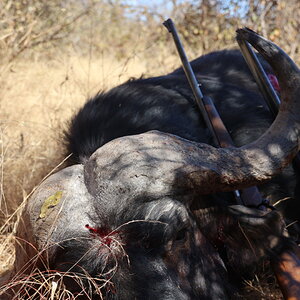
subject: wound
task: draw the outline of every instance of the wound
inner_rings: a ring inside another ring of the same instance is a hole
[[[278,80],[276,76],[272,74],[268,74],[268,78],[274,89],[279,93],[280,93],[280,88]]]
[[[119,231],[112,231],[107,228],[104,227],[100,228],[95,228],[88,225],[90,224],[86,224],[85,226],[94,237],[98,237],[102,243],[110,247],[113,241],[116,240],[119,233]]]

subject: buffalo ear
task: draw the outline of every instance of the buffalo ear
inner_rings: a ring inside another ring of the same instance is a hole
[[[282,216],[276,211],[265,212],[255,209],[251,209],[244,206],[236,205],[225,207],[215,207],[193,211],[197,219],[200,228],[203,234],[207,237],[210,242],[222,251],[226,262],[230,267],[242,269],[254,266],[260,259],[273,255],[279,254],[285,246],[287,242],[284,236],[285,226]]]

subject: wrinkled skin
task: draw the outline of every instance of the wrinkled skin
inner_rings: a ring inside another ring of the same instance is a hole
[[[227,268],[232,267],[241,273],[257,263],[263,257],[280,253],[288,245],[283,235],[284,223],[278,211],[266,212],[233,205],[231,194],[202,195],[201,191],[224,191],[249,185],[247,179],[240,183],[218,179],[220,168],[214,158],[219,152],[211,147],[186,141],[177,136],[196,142],[211,143],[211,139],[193,102],[191,93],[182,70],[178,69],[166,76],[130,81],[90,100],[72,121],[68,135],[69,151],[74,154],[72,158],[75,164],[51,176],[45,180],[30,200],[23,218],[28,240],[39,250],[45,249],[42,258],[50,269],[86,274],[98,280],[102,295],[107,299],[225,299],[231,297],[234,283],[228,280]],[[213,98],[236,144],[240,146],[258,138],[269,126],[272,121],[254,82],[238,51],[222,51],[195,60],[192,64],[205,93]],[[296,184],[294,170],[290,167],[277,179],[261,189],[273,202],[285,196],[293,197]],[[255,172],[248,172],[257,182],[266,181],[287,164],[298,149],[297,136],[300,121],[294,115],[295,130],[288,134],[286,145],[293,141],[287,161],[270,172],[262,179],[255,179]],[[236,162],[234,157],[237,152],[237,164],[247,158],[242,156],[259,147],[259,142],[248,149],[220,151],[224,164],[232,160],[232,167]],[[58,203],[49,206],[43,215],[41,211],[46,199],[61,192]],[[17,257],[24,257],[16,262],[15,269],[19,270],[27,260],[21,249],[17,247]],[[66,279],[65,283],[72,292],[78,292],[82,289],[75,281]],[[210,164],[217,165],[211,173],[216,176],[212,181],[203,180]],[[30,258],[36,254],[36,250],[27,244],[27,254]],[[274,160],[267,160],[266,165],[276,165],[276,157],[281,155],[274,153]],[[98,294],[92,289],[93,299],[101,298]],[[196,164],[203,157],[203,169]],[[279,144],[275,136],[269,144]],[[84,287],[90,292],[87,280]],[[298,109],[287,106],[287,111]],[[264,63],[269,73],[273,71]],[[145,134],[148,130],[160,130]]]

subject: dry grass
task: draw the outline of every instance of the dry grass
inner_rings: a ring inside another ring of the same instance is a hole
[[[38,268],[30,274],[31,275],[15,277],[7,284],[2,287],[2,290],[4,294],[12,289],[15,289],[14,295],[9,297],[13,300],[44,299],[66,299],[70,300],[77,299],[80,297],[84,297],[84,299],[92,299],[93,291],[97,291],[97,292],[102,300],[101,289],[110,283],[108,281],[100,280],[95,278],[91,278],[88,274],[78,274],[69,272],[65,273],[56,271],[41,272]],[[75,294],[65,288],[64,280],[72,280],[74,284],[80,287],[81,292]]]

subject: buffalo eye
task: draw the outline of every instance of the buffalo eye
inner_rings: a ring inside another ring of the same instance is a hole
[[[185,240],[187,232],[187,228],[183,228],[181,229],[177,232],[175,240],[177,241],[181,241]]]

